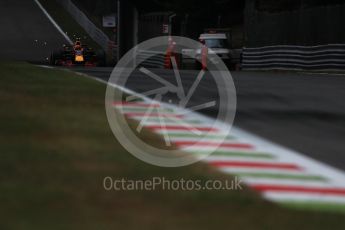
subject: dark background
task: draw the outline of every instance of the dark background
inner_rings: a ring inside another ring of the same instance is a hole
[[[139,30],[139,42],[155,36],[162,35],[162,23],[167,23],[169,14],[176,13],[177,15],[172,22],[172,31],[173,35],[185,36],[197,39],[199,34],[203,32],[205,28],[231,28],[235,36],[240,38],[243,41],[235,46],[257,47],[271,45],[312,45],[345,43],[345,0],[217,0],[210,2],[204,2],[196,0],[184,0],[183,3],[178,0],[154,0],[144,1],[136,0],[128,1],[122,0],[122,4],[132,4],[138,9],[140,21]],[[97,1],[89,0],[73,0],[89,14],[99,18],[103,15],[109,13],[116,12],[116,1],[112,0],[101,0]]]

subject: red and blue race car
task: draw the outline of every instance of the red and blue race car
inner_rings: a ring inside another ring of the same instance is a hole
[[[106,63],[106,56],[104,50],[95,51],[91,48],[86,45],[80,43],[82,42],[78,38],[74,44],[75,45],[65,45],[59,50],[55,51],[51,53],[50,62],[51,65],[68,66],[104,66]]]

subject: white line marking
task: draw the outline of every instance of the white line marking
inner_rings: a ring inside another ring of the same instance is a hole
[[[206,151],[215,151],[215,150],[223,152],[249,152],[258,151],[255,149],[248,149],[233,147],[223,147],[221,146],[216,149],[215,148],[214,146],[203,146],[201,147],[197,145],[191,145],[193,146],[188,146],[180,147],[185,151],[190,152],[194,152],[199,150]],[[208,133],[205,133],[205,137],[207,134]],[[238,143],[240,142],[235,142]]]
[[[54,69],[54,67],[45,65],[38,65],[38,67],[49,69]]]
[[[271,178],[251,178],[241,177],[241,180],[245,183],[252,186],[264,184],[266,185],[283,186],[300,186],[302,187],[307,186],[311,188],[313,187],[322,188],[329,188],[330,184],[326,181],[322,181],[304,180],[289,179]]]
[[[287,169],[268,169],[264,168],[260,169],[256,168],[240,167],[235,168],[223,167],[222,167],[218,169],[223,173],[232,174],[251,173],[266,173],[275,174],[294,175],[302,175],[300,174],[306,175],[310,175],[306,173],[305,172],[289,170]]]
[[[39,7],[46,16],[55,27],[63,36],[67,41],[68,43],[72,45],[73,43],[72,41],[68,36],[55,21],[49,14],[41,4],[38,0],[34,0],[34,1]]]
[[[142,93],[142,95],[146,96],[150,96],[156,94],[164,94],[169,91],[169,87],[163,87],[161,88],[160,88],[152,90]],[[126,101],[129,102],[137,99],[138,97],[136,95],[132,95],[127,97],[126,96]]]
[[[120,110],[124,115],[128,114],[139,113],[144,113],[149,108],[140,108],[136,107],[138,108],[122,107],[116,107],[116,109]],[[171,111],[170,111],[163,109],[155,108],[152,112],[172,115],[175,114]],[[132,116],[135,117],[137,116]]]
[[[221,136],[213,138],[211,135],[206,134],[204,135],[197,135],[193,137],[183,137],[185,136],[178,137],[174,137],[170,138],[175,142],[186,141],[190,142],[188,141],[194,142],[192,141],[198,142],[202,138],[203,141],[206,141],[210,143],[219,143],[219,140],[223,141],[226,137],[225,136]],[[235,142],[233,143],[237,143],[239,142]]]
[[[211,155],[203,161],[211,163],[217,161],[215,162],[224,161],[234,161],[241,162],[250,160],[251,163],[276,163],[275,159],[268,158],[264,158],[246,157],[245,155],[241,156],[234,156],[228,155],[230,156],[223,155],[221,156]],[[230,151],[229,153],[231,153]]]
[[[278,202],[303,202],[324,203],[328,203],[341,204],[345,205],[345,196],[341,196],[324,194],[306,193],[301,193],[281,192],[264,192],[263,195],[266,199]]]

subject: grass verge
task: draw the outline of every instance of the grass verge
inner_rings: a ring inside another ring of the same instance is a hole
[[[345,225],[344,215],[332,213],[310,212],[286,209],[265,201],[250,191],[181,191],[106,191],[103,187],[103,179],[108,176],[119,179],[124,178],[135,180],[151,179],[155,177],[164,177],[172,180],[189,179],[205,181],[210,180],[223,180],[228,178],[202,163],[180,168],[160,168],[143,163],[127,153],[115,139],[107,123],[104,106],[105,85],[65,71],[40,68],[28,64],[3,62],[0,66],[0,103],[2,107],[0,111],[0,214],[2,218],[0,229],[139,229],[230,229],[343,229]],[[157,136],[146,133],[153,142],[161,142]]]

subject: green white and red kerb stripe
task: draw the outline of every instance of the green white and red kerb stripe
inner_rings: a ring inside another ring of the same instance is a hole
[[[334,208],[338,210],[345,210],[345,173],[309,158],[303,155],[262,139],[237,128],[232,128],[231,136],[224,136],[222,130],[209,125],[213,123],[210,119],[189,111],[188,115],[179,113],[171,106],[166,106],[148,99],[140,102],[114,102],[113,106],[127,117],[141,121],[145,116],[144,126],[159,134],[168,134],[170,139],[175,146],[196,156],[206,155],[208,150],[219,146],[215,152],[204,161],[226,173],[239,176],[249,187],[262,194],[263,198],[291,207],[302,207],[307,208],[311,207]],[[190,130],[189,126],[200,133],[196,134]],[[152,109],[152,113],[146,113],[148,109]],[[160,126],[163,119],[165,126]],[[181,125],[180,121],[187,125]]]

